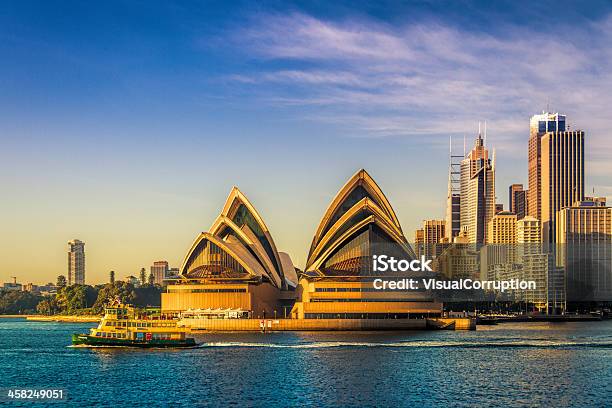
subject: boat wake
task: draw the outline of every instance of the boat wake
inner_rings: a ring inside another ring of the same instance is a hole
[[[213,342],[203,343],[198,346],[200,348],[220,348],[224,347],[243,348],[277,348],[300,349],[343,348],[363,348],[367,347],[382,348],[402,348],[406,347],[413,348],[612,348],[612,341],[583,341],[549,340],[503,340],[499,341],[416,341],[379,343],[371,342],[319,342],[294,344],[272,343],[244,342]]]

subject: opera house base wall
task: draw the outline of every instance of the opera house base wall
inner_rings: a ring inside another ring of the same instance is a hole
[[[247,311],[255,318],[266,316],[283,316],[285,312],[279,302],[280,290],[268,283],[187,283],[181,284],[168,285],[166,292],[161,294],[161,309],[165,312],[201,309],[229,309]]]
[[[187,328],[194,332],[203,331],[214,332],[237,331],[262,331],[262,321],[266,331],[362,331],[385,330],[426,330],[431,329],[472,330],[476,327],[474,319],[462,318],[455,319],[264,319],[182,319],[178,325]]]

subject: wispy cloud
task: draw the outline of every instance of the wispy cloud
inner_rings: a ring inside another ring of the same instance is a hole
[[[476,121],[487,120],[502,144],[507,141],[509,146],[512,138],[525,138],[529,114],[547,107],[565,112],[574,126],[584,128],[612,153],[612,143],[605,138],[611,125],[604,109],[612,104],[612,49],[612,17],[568,29],[552,27],[547,31],[508,26],[496,33],[461,29],[441,22],[428,21],[404,26],[392,26],[372,20],[345,19],[340,21],[325,20],[298,13],[289,15],[258,15],[251,25],[240,29],[235,37],[245,53],[259,60],[258,69],[229,78],[244,85],[256,87],[263,102],[279,106],[308,107],[303,113],[305,118],[330,122],[347,129],[347,133],[369,136],[439,135],[462,134],[475,128]],[[321,108],[313,112],[313,105]]]

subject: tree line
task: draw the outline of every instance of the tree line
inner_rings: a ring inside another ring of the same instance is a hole
[[[44,295],[22,291],[10,291],[0,290],[0,314],[32,314],[36,313],[45,315],[66,314],[101,314],[106,304],[112,300],[117,299],[124,303],[129,303],[138,307],[155,306],[160,306],[162,287],[158,285],[149,284],[136,287],[131,283],[120,281],[94,286],[86,285],[58,285],[57,295]]]

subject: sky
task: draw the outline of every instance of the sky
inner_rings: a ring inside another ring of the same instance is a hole
[[[111,269],[122,279],[163,258],[178,268],[196,236],[211,227],[233,185],[237,185],[261,213],[280,251],[288,252],[297,266],[303,269],[311,239],[328,204],[347,179],[360,168],[366,168],[389,198],[410,241],[423,219],[443,219],[447,189],[449,137],[456,152],[462,153],[464,137],[469,149],[481,122],[487,121],[487,144],[497,152],[496,199],[506,205],[508,185],[527,182],[527,148],[529,117],[546,109],[566,114],[571,127],[586,131],[586,180],[588,191],[612,199],[612,115],[612,4],[604,1],[575,2],[365,1],[313,2],[29,1],[0,1],[0,280],[45,283],[67,272],[67,241],[77,238],[86,242],[86,283],[105,282]]]

